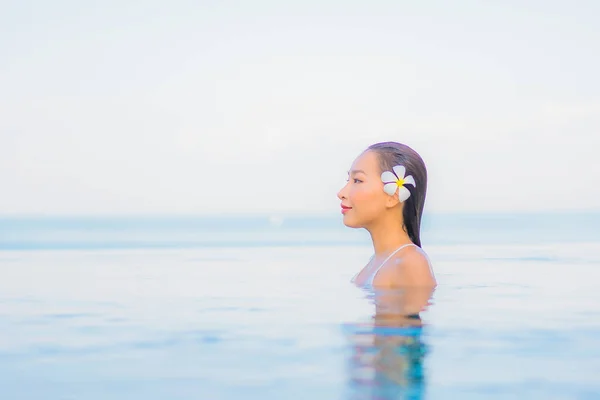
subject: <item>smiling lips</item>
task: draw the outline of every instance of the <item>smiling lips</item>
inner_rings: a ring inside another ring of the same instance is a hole
[[[342,214],[346,213],[347,212],[351,209],[353,208],[346,206],[345,207],[342,203],[341,208],[342,208],[341,210]]]

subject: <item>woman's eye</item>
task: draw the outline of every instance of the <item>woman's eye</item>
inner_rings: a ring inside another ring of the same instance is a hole
[[[357,178],[353,179],[354,183],[358,183],[363,182],[359,179],[355,179]]]

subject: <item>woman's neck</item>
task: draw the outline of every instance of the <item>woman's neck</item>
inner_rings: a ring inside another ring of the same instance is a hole
[[[387,256],[388,255],[402,245],[412,243],[412,242],[408,234],[403,228],[402,221],[395,220],[387,217],[386,219],[375,224],[367,228],[371,236],[372,241],[375,254],[375,257]]]

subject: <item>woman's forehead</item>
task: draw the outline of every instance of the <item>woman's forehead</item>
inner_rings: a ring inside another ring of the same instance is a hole
[[[352,164],[350,172],[355,171],[360,171],[366,174],[375,174],[379,173],[378,159],[376,154],[371,151],[367,151],[359,155]]]

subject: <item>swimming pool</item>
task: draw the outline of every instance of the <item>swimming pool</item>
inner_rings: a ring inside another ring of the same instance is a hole
[[[370,256],[368,243],[332,243],[324,245],[279,243],[248,246],[114,247],[7,249],[0,252],[0,386],[3,399],[349,399],[372,398],[442,399],[600,399],[600,297],[597,280],[600,263],[600,245],[594,240],[571,241],[567,246],[538,240],[527,243],[489,241],[424,245],[431,258],[439,285],[422,316],[423,326],[373,330],[374,297],[352,286],[348,281]]]

